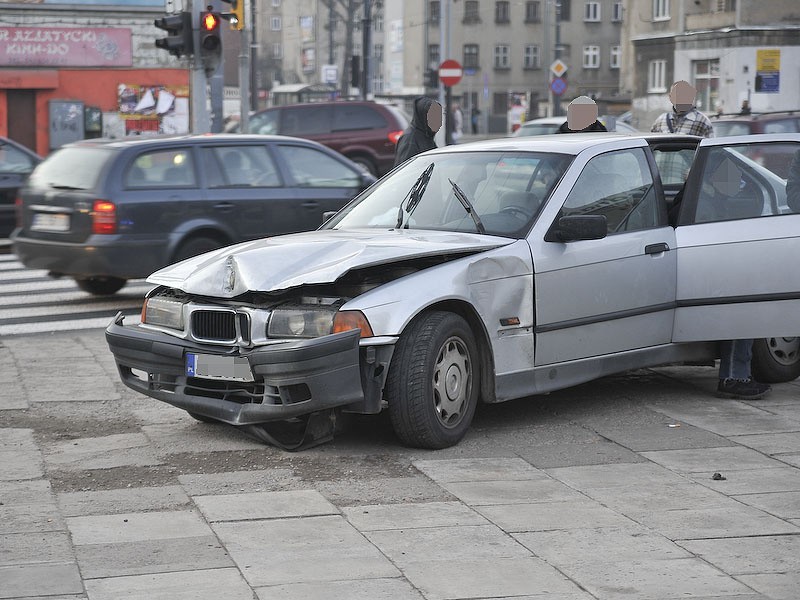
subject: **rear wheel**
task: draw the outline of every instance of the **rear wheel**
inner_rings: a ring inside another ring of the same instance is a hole
[[[81,278],[75,277],[74,279],[79,288],[84,291],[94,295],[110,295],[114,294],[118,291],[125,285],[127,280],[121,278],[97,276],[99,277],[93,277]]]
[[[455,445],[463,438],[473,419],[479,392],[479,356],[474,336],[467,322],[460,316],[446,312],[432,312],[421,317],[404,332],[397,345],[386,384],[386,393],[390,418],[396,434],[404,444],[415,447],[437,449]]]
[[[194,237],[184,241],[178,248],[174,257],[174,262],[178,262],[216,249],[223,245],[217,240],[209,237]]]
[[[756,380],[767,383],[779,383],[791,381],[800,376],[800,337],[781,337],[777,338],[755,339],[753,346],[752,369],[753,375]]]
[[[361,169],[371,174],[376,177],[378,176],[377,168],[374,164],[369,158],[358,155],[348,157],[350,160],[361,167]]]

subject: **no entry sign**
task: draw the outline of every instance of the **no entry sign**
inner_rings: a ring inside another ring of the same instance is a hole
[[[442,62],[439,66],[439,80],[446,86],[451,87],[459,83],[462,79],[463,71],[461,64],[455,60],[449,59]]]

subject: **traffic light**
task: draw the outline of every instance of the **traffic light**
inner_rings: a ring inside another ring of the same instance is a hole
[[[437,88],[439,83],[438,78],[438,70],[434,69],[429,69],[425,71],[424,78],[424,86],[427,88]]]
[[[353,87],[360,87],[361,76],[360,61],[360,55],[352,55],[351,58],[351,70],[350,85]]]
[[[222,43],[220,33],[220,27],[221,17],[219,13],[211,11],[205,11],[200,14],[199,50],[206,76],[211,77],[217,70],[221,61],[222,49]]]
[[[244,8],[244,0],[221,0],[224,2],[231,5],[231,13],[223,13],[222,16],[230,22],[231,29],[240,31],[244,29],[245,25]]]
[[[191,13],[187,12],[182,12],[176,14],[168,15],[154,20],[155,27],[167,31],[167,37],[156,39],[155,43],[156,47],[167,50],[171,54],[178,57],[185,55],[191,55],[193,52],[193,35],[191,19]]]

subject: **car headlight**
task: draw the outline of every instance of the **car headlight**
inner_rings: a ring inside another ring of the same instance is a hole
[[[184,303],[179,301],[156,296],[150,298],[146,298],[142,309],[141,322],[145,324],[181,330],[184,328],[183,308]]]
[[[373,335],[371,328],[365,316],[359,311],[339,311],[333,310],[329,307],[293,307],[291,308],[278,308],[272,311],[267,329],[267,336],[271,338],[314,338],[358,328],[361,332],[361,337],[369,337]]]

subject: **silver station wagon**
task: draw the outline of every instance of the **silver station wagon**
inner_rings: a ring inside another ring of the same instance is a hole
[[[144,301],[141,324],[125,324],[119,314],[107,328],[106,337],[125,385],[189,412],[197,419],[238,425],[259,439],[293,450],[331,438],[338,410],[369,414],[387,410],[400,442],[414,447],[441,448],[457,444],[467,432],[478,402],[494,403],[553,391],[630,369],[689,362],[714,365],[720,339],[755,338],[753,370],[761,381],[784,382],[800,375],[800,199],[788,183],[749,157],[770,146],[800,153],[800,133],[705,139],[672,135],[575,134],[559,136],[519,137],[446,147],[416,156],[358,196],[317,230],[242,243],[213,251],[155,272],[147,281],[157,285]]]

